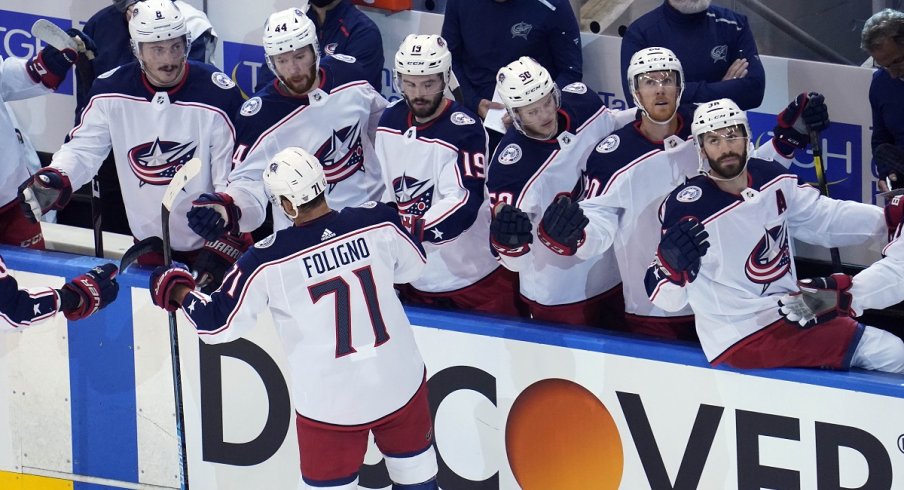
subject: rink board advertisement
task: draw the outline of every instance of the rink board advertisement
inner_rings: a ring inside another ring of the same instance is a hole
[[[666,488],[901,488],[904,471],[904,390],[897,375],[787,370],[744,373],[708,368],[698,348],[466,315],[409,309],[427,369],[440,467],[439,481],[443,489]],[[123,288],[116,303],[91,319],[68,325],[64,318],[22,332],[0,332],[0,430],[9,435],[0,442],[0,487],[20,488],[137,488],[137,484],[178,489],[178,468],[166,314],[150,304],[146,271],[131,271],[120,277]],[[283,357],[269,317],[265,315],[247,339],[216,346],[201,345],[188,323],[179,324],[190,482],[197,489],[296,488],[298,453]],[[97,262],[91,258],[1,250],[4,259],[24,285],[57,285]],[[364,488],[387,488],[390,481],[373,446],[360,479]]]

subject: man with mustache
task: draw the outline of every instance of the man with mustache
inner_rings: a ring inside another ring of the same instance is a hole
[[[676,186],[698,174],[698,153],[691,137],[692,106],[678,104],[686,85],[682,65],[674,53],[664,47],[645,48],[634,54],[626,75],[634,101],[642,114],[641,119],[616,131],[601,141],[589,157],[583,179],[580,208],[562,199],[552,203],[545,214],[558,217],[559,222],[574,222],[583,214],[589,219],[584,243],[574,251],[577,259],[582,260],[596,256],[613,247],[623,285],[625,303],[625,324],[630,332],[663,338],[696,340],[693,313],[688,305],[677,311],[666,311],[650,302],[644,283],[644,276],[660,239],[659,205]],[[828,124],[828,114],[822,96],[801,94],[779,116],[773,139],[762,144],[756,151],[756,156],[765,159],[774,158],[787,168],[796,149],[805,148],[808,142],[807,126],[821,129]],[[551,243],[560,243],[568,239],[562,227],[543,228]]]
[[[256,230],[265,222],[268,201],[261,179],[263,171],[276,153],[289,146],[298,146],[316,156],[323,166],[328,183],[326,198],[332,208],[337,210],[382,199],[384,188],[380,164],[374,152],[373,143],[379,119],[388,102],[367,82],[354,56],[338,55],[321,59],[314,23],[301,9],[291,8],[271,14],[265,24],[263,42],[267,65],[278,77],[244,103],[236,116],[236,145],[233,157],[234,168],[227,187],[201,196],[188,213],[189,225],[197,234],[209,240],[215,240],[225,235]],[[292,224],[281,213],[273,212],[273,229],[279,230]]]
[[[184,216],[193,200],[200,195],[225,188],[233,151],[235,131],[231,117],[240,107],[242,98],[234,82],[215,67],[186,59],[191,40],[183,14],[171,0],[147,0],[134,3],[129,25],[132,47],[137,61],[111,70],[99,76],[92,87],[90,100],[66,143],[54,154],[51,164],[20,185],[20,198],[27,217],[36,221],[46,211],[65,207],[73,191],[90,181],[112,148],[129,224],[135,238],[139,240],[161,235],[161,203],[166,187],[180,167],[195,156],[203,161],[202,171],[176,200],[171,221],[171,244],[176,259],[191,265],[198,277],[198,282],[210,290],[220,283],[223,274],[247,243],[243,238],[235,236],[205,242],[191,231]],[[143,257],[142,263],[162,262],[162,255]]]
[[[721,98],[728,98],[734,101],[744,110],[756,108],[761,104],[765,90],[765,72],[759,57],[755,41],[746,17],[723,7],[709,5],[712,0],[664,0],[662,5],[637,19],[626,29],[621,44],[621,65],[623,74],[627,69],[632,55],[641,49],[649,47],[664,47],[673,51],[682,62],[686,78],[685,89],[682,95],[681,103],[702,103]],[[623,79],[623,89],[629,104],[633,106],[627,82]]]
[[[451,54],[444,39],[436,35],[411,35],[407,37],[395,55],[394,82],[404,101],[390,105],[382,115],[376,137],[376,152],[382,164],[387,192],[384,200],[396,204],[403,223],[423,245],[427,254],[427,265],[421,277],[400,288],[402,299],[412,303],[513,315],[518,313],[515,291],[516,275],[497,263],[486,244],[489,228],[489,211],[484,192],[487,151],[487,135],[479,116],[446,96],[452,65]]]
[[[793,261],[793,238],[825,247],[859,245],[874,237],[886,237],[886,221],[881,208],[871,205],[828,198],[777,163],[753,157],[748,154],[750,131],[746,116],[731,100],[722,99],[698,106],[691,126],[703,173],[671,191],[662,208],[662,237],[646,278],[647,289],[654,304],[667,311],[675,311],[689,304],[695,314],[696,330],[707,358],[713,366],[723,364],[742,369],[781,367],[811,367],[835,369],[854,367],[904,373],[904,343],[892,334],[860,324],[848,317],[836,318],[813,328],[785,318],[776,301],[799,290]]]

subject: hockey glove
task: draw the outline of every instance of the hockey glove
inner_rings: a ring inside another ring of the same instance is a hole
[[[95,56],[97,52],[97,47],[92,38],[80,30],[73,28],[66,29],[67,34],[74,39],[78,47],[79,58],[81,58],[83,54],[87,60],[92,60]]]
[[[192,203],[192,207],[187,214],[189,227],[200,236],[209,241],[215,241],[226,233],[239,234],[239,221],[241,217],[241,210],[235,205],[232,197],[225,193],[203,193]]]
[[[423,242],[424,238],[425,224],[424,218],[420,217],[408,215],[402,215],[401,220],[403,225],[417,242]]]
[[[567,195],[560,195],[547,208],[541,221],[538,234],[540,241],[555,253],[569,256],[574,255],[585,239],[584,229],[589,222],[577,202],[573,202]]]
[[[888,237],[889,241],[895,238],[898,229],[904,217],[904,196],[898,195],[889,200],[884,209],[884,213],[888,231]]]
[[[813,131],[820,132],[829,127],[830,123],[826,104],[823,95],[813,92],[808,93],[802,93],[783,110],[777,117],[777,124],[773,130],[774,136],[773,143],[777,151],[786,157],[792,157],[795,149],[804,149],[810,142],[809,132]]]
[[[670,281],[681,286],[694,281],[701,266],[701,260],[709,247],[708,235],[703,226],[696,218],[689,217],[683,219],[665,231],[662,237],[656,254],[661,270]]]
[[[898,189],[904,187],[904,149],[889,143],[883,143],[877,147],[873,153],[873,159],[876,165],[878,177],[881,179],[888,179],[891,184],[891,189]]]
[[[191,290],[195,289],[196,284],[194,279],[184,264],[176,263],[169,267],[164,266],[160,266],[155,269],[151,275],[149,287],[153,303],[157,306],[164,309],[169,312],[177,311],[181,305],[175,301],[172,295],[177,286],[184,286]]]
[[[20,185],[18,191],[18,198],[23,212],[30,222],[37,223],[42,215],[51,210],[59,210],[67,205],[72,195],[72,188],[68,176],[57,169],[52,167],[44,167]]]
[[[511,205],[500,202],[493,209],[493,216],[490,227],[491,244],[498,253],[511,257],[521,256],[527,253],[533,240],[532,227],[529,216],[519,209]]]
[[[216,290],[220,285],[225,274],[232,266],[241,254],[251,246],[252,239],[249,233],[239,235],[227,234],[214,241],[207,241],[204,245],[193,264],[193,270],[198,286],[202,292],[209,294]]]
[[[811,279],[804,279],[797,281],[801,292],[784,295],[779,301],[779,312],[787,320],[798,325],[802,328],[809,328],[819,323],[823,323],[840,316],[847,317],[852,315],[851,309],[852,297],[849,291],[852,284],[851,276],[838,273],[830,276]]]
[[[64,49],[61,51],[48,44],[34,57],[26,63],[26,70],[30,78],[36,83],[41,83],[47,87],[54,90],[60,85],[73,65],[78,60],[78,53],[72,49]]]
[[[88,317],[103,308],[116,299],[119,289],[119,285],[115,278],[118,270],[114,264],[110,263],[95,267],[84,274],[78,276],[58,290],[60,299],[60,309],[68,320],[78,320]]]

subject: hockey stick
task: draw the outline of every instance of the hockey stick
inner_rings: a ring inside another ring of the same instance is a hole
[[[820,193],[826,197],[830,197],[828,187],[822,155],[821,142],[819,131],[810,130],[809,133],[814,160],[814,166],[816,173]],[[833,272],[838,273],[842,272],[842,265],[838,247],[831,247],[830,252]]]
[[[163,242],[161,238],[156,236],[152,236],[137,242],[128,249],[121,258],[119,268],[120,272],[123,272],[141,256],[148,253],[163,253]]]
[[[180,444],[180,478],[181,488],[185,490],[189,489],[188,471],[182,390],[180,359],[178,342],[177,319],[175,312],[169,312],[169,329],[175,406],[176,412],[176,429]],[[172,265],[172,252],[170,236],[169,218],[175,200],[191,179],[198,175],[201,169],[201,161],[197,158],[193,158],[178,170],[166,189],[162,202],[161,212],[164,265],[168,267]]]
[[[98,177],[96,175],[91,182],[91,199],[90,203],[94,241],[95,257],[104,258],[103,234],[102,227],[102,212],[100,194],[100,185]]]
[[[65,49],[71,49],[77,52],[84,53],[89,60],[94,59],[94,53],[86,49],[84,42],[80,39],[71,37],[67,32],[55,24],[46,19],[39,19],[31,26],[31,34],[45,43],[61,51]]]

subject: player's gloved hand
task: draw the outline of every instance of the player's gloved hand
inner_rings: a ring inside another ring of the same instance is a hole
[[[18,189],[18,199],[23,212],[30,222],[37,223],[42,215],[51,210],[59,210],[67,205],[72,195],[72,188],[68,176],[57,169],[52,167],[44,167],[20,185]]]
[[[529,216],[519,209],[509,204],[499,202],[493,209],[493,215],[490,227],[491,244],[498,253],[512,257],[520,256],[527,253],[533,240],[532,227]]]
[[[557,254],[569,256],[574,255],[585,239],[584,229],[589,222],[577,202],[573,202],[567,195],[559,195],[546,209],[539,228],[538,236],[541,242]]]
[[[787,320],[798,325],[802,328],[809,328],[819,323],[823,323],[840,316],[844,317],[852,315],[851,309],[852,297],[849,291],[852,284],[852,277],[845,274],[837,273],[830,276],[811,279],[804,279],[797,281],[800,292],[784,295],[779,301],[779,312]]]
[[[193,231],[206,240],[215,241],[227,233],[239,234],[239,221],[241,217],[241,210],[235,205],[232,197],[225,193],[204,193],[192,202],[192,207],[187,214],[189,226]]]
[[[701,223],[695,218],[689,217],[680,221],[665,231],[662,237],[656,254],[661,270],[670,281],[681,286],[694,281],[701,266],[701,260],[709,247],[708,234]]]
[[[423,242],[424,238],[425,224],[424,218],[410,215],[406,215],[402,217],[402,225],[406,228],[413,238],[419,242]]]
[[[67,283],[58,291],[60,299],[60,309],[68,320],[77,320],[85,318],[95,313],[116,299],[119,289],[119,285],[115,278],[118,270],[115,264],[109,263],[93,268],[84,274],[77,276]]]
[[[174,262],[171,267],[163,266],[156,267],[151,275],[149,287],[153,303],[157,306],[164,309],[169,312],[177,311],[180,307],[180,304],[176,302],[172,295],[177,286],[185,286],[191,290],[195,289],[196,284],[192,275],[184,264]]]
[[[879,179],[888,179],[891,184],[891,189],[898,189],[904,187],[904,149],[889,143],[883,143],[876,148],[873,153],[873,159],[876,165]]]
[[[26,70],[30,78],[36,83],[40,82],[47,87],[54,90],[60,85],[79,56],[75,50],[66,48],[61,51],[52,46],[47,45],[34,57],[26,63]]]
[[[888,231],[888,237],[889,241],[895,238],[898,230],[904,218],[904,196],[900,195],[890,199],[885,206],[884,213]]]
[[[829,127],[830,121],[824,96],[814,92],[799,94],[777,117],[777,124],[773,130],[774,134],[773,143],[777,151],[786,157],[792,157],[795,149],[802,149],[811,143],[809,135],[811,131],[820,132]]]
[[[226,272],[230,269],[242,253],[252,245],[252,239],[249,233],[235,235],[230,233],[223,236],[219,240],[205,242],[193,265],[193,270],[198,286],[202,292],[209,294],[216,290],[220,285]]]

